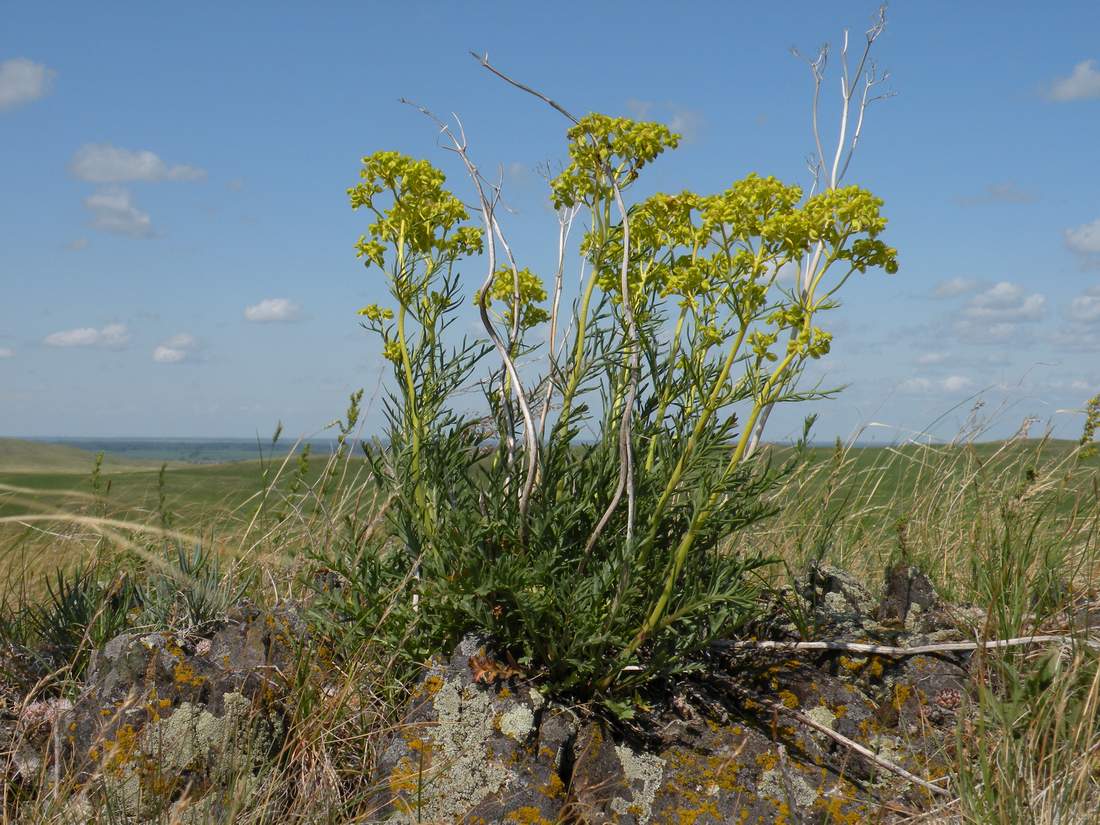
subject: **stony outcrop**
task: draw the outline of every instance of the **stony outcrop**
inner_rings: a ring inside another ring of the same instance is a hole
[[[89,805],[107,805],[128,817],[153,817],[181,800],[203,799],[199,805],[187,805],[186,821],[214,821],[231,799],[247,795],[259,782],[252,772],[277,749],[283,732],[283,702],[295,663],[294,640],[302,637],[304,628],[294,611],[264,612],[246,606],[232,612],[228,621],[208,638],[184,638],[168,632],[120,634],[93,656],[84,689],[72,709],[60,716],[61,759],[67,773],[86,785]]]
[[[517,678],[482,679],[493,650],[482,640],[468,637],[448,660],[435,661],[418,687],[405,722],[378,764],[375,821],[401,823],[666,823],[704,825],[723,823],[879,823],[929,804],[929,796],[772,707],[774,701],[867,746],[886,759],[933,779],[946,771],[944,748],[967,689],[965,657],[918,656],[901,660],[836,652],[740,651],[718,658],[711,672],[683,685],[666,702],[624,725],[551,703]],[[836,639],[907,645],[958,634],[933,589],[919,572],[907,568],[890,570],[884,599],[877,603],[861,584],[840,571],[820,565],[787,594],[788,605],[761,624],[775,640],[796,639],[800,622]]]

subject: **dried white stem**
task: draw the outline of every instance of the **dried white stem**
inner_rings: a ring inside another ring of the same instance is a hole
[[[550,408],[554,385],[554,376],[557,371],[557,363],[555,349],[560,303],[563,285],[566,247],[573,222],[579,211],[579,206],[562,208],[559,213],[558,258],[554,281],[554,287],[548,339],[548,376],[546,394],[540,416],[539,429],[540,439],[544,436],[546,422]]]
[[[844,30],[841,54],[841,105],[839,134],[824,191],[837,188],[845,175],[861,136],[867,106],[873,101],[890,95],[869,97],[870,89],[889,78],[888,73],[879,78],[873,62],[865,79],[871,48],[886,27],[886,5],[878,9],[876,20],[865,34],[866,43],[854,73],[850,73],[848,61],[848,30]],[[825,158],[819,130],[819,102],[828,53],[828,45],[823,45],[814,61],[807,61],[814,81],[811,111],[812,128],[817,156],[811,167],[814,176],[811,192],[816,192],[825,166]],[[808,297],[809,289],[817,273],[824,250],[824,243],[818,242],[811,253],[805,256],[800,273],[800,293],[804,302]],[[760,413],[744,454],[746,460],[757,451],[775,402],[764,407]],[[865,80],[850,144],[848,138],[852,99],[860,80]],[[792,50],[796,56],[800,56],[797,50]],[[792,329],[791,338],[797,334]]]
[[[619,433],[620,461],[620,475],[616,491],[608,508],[594,530],[586,546],[585,557],[595,543],[620,501],[625,490],[628,500],[627,542],[633,538],[635,499],[633,475],[632,416],[639,378],[639,357],[636,325],[630,301],[628,279],[629,247],[629,230],[628,213],[613,171],[609,163],[604,170],[614,194],[623,223],[623,258],[621,275],[624,312],[626,316],[631,349],[631,378]],[[472,54],[484,68],[511,85],[534,96],[553,108],[575,124],[579,122],[568,110],[544,94],[531,87],[517,81],[500,71],[490,64],[487,53],[482,55]]]
[[[936,795],[950,795],[950,791],[913,774],[902,767],[876,754],[868,748],[804,714],[771,699],[738,690],[747,698],[775,712],[792,717],[800,723],[818,732],[850,750],[859,754],[875,765],[927,790]]]
[[[619,440],[620,473],[616,489],[611,501],[586,543],[584,554],[585,559],[602,533],[621,500],[625,489],[628,500],[628,511],[626,540],[628,544],[632,541],[635,516],[635,495],[633,475],[632,417],[639,378],[639,345],[628,280],[629,248],[629,227],[628,212],[612,172],[609,168],[607,172],[621,217],[623,229],[623,255],[621,269],[621,287],[624,313],[626,317],[630,351],[630,382],[620,423]]]
[[[1094,649],[1100,649],[1100,641],[1056,635],[1038,635],[980,642],[950,642],[906,647],[835,641],[815,641],[795,642],[743,640],[716,643],[716,647],[725,650],[833,651],[879,655],[891,657],[905,657],[923,654],[1003,649],[1014,647],[1056,643],[1065,644],[1083,644]]]
[[[524,420],[524,433],[526,444],[527,479],[519,498],[519,509],[520,519],[519,532],[521,541],[526,532],[526,515],[537,475],[539,450],[538,437],[529,404],[513,359],[507,347],[494,326],[488,312],[488,300],[496,270],[496,223],[494,213],[496,202],[496,195],[491,201],[486,194],[482,176],[467,152],[467,142],[461,122],[455,114],[460,134],[456,136],[451,128],[428,110],[405,100],[433,120],[450,141],[454,150],[461,158],[478,195],[483,222],[485,227],[487,246],[488,270],[485,280],[476,294],[482,323],[501,359],[505,369],[516,390],[516,399]]]

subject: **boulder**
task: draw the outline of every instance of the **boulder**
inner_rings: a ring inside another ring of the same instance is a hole
[[[246,795],[259,784],[254,771],[277,751],[284,729],[282,703],[287,695],[287,677],[295,673],[294,641],[304,634],[304,625],[291,608],[268,613],[248,606],[232,611],[228,621],[208,638],[185,638],[169,632],[125,633],[111,640],[93,656],[84,688],[72,709],[62,716],[63,756],[68,772],[86,785],[100,801],[127,816],[154,817],[172,805],[188,811],[173,821],[203,821],[217,817],[232,796]]]

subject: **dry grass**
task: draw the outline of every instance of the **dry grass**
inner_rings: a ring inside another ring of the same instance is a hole
[[[1067,445],[1043,439],[981,444],[977,431],[950,444],[909,444],[870,454],[852,446],[816,452],[776,494],[782,515],[738,537],[735,544],[774,554],[794,572],[815,558],[849,569],[876,585],[886,564],[903,559],[924,569],[952,600],[981,606],[987,611],[985,638],[1042,632],[1081,633],[1082,612],[1097,608],[1098,530],[1097,461],[1084,461]],[[115,520],[94,496],[79,500],[80,509],[49,513],[50,499],[37,498],[22,516],[3,516],[9,534],[4,552],[9,617],[14,603],[42,574],[41,548],[62,545],[65,559],[91,558],[107,572],[129,564],[147,570],[166,563],[160,549],[166,538],[204,542],[224,556],[226,578],[250,574],[249,598],[263,605],[310,599],[312,564],[345,537],[379,529],[385,504],[356,461],[333,455],[321,471],[290,492],[293,460],[272,466],[265,487],[243,503],[218,514],[204,530],[177,530],[152,511],[146,525]],[[1100,813],[1100,673],[1095,652],[1070,648],[989,653],[976,659],[984,686],[969,712],[961,714],[955,800],[913,821],[1048,825],[1095,822]],[[231,812],[230,821],[242,823],[371,822],[371,767],[400,720],[400,699],[405,688],[387,651],[368,646],[333,666],[325,680],[298,680],[283,749]],[[122,822],[117,811],[75,811],[80,790],[43,770],[37,782],[5,783],[2,823]],[[4,695],[6,714],[25,713],[28,704],[43,697],[71,695],[78,685],[60,671],[38,685],[35,695]],[[165,811],[160,823],[188,822],[186,800]],[[7,490],[8,504],[29,498],[25,492]],[[0,759],[10,769],[11,745]]]

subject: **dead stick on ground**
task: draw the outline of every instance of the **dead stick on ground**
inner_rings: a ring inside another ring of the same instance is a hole
[[[911,773],[900,766],[879,756],[863,745],[814,720],[808,716],[781,703],[755,694],[729,681],[723,680],[725,685],[744,698],[776,712],[793,718],[802,724],[830,738],[842,746],[859,754],[869,761],[883,769],[892,773],[937,795],[952,795],[949,790],[934,784]]]
[[[1100,641],[1055,635],[1039,635],[981,642],[953,642],[904,647],[849,642],[829,641],[790,642],[761,640],[748,640],[717,642],[714,646],[725,651],[738,650],[762,650],[803,651],[824,650],[903,657],[921,654],[951,652],[965,652],[980,649],[990,650],[1021,646],[1054,643],[1070,644],[1078,643],[1100,650]]]

